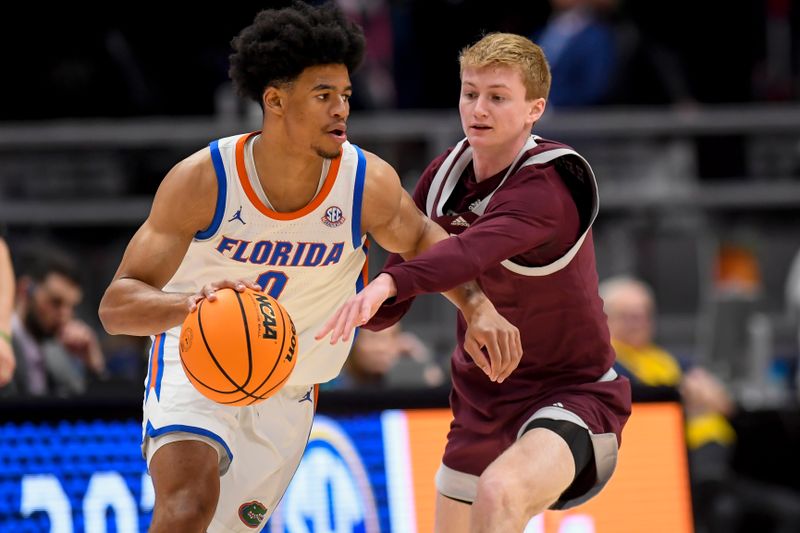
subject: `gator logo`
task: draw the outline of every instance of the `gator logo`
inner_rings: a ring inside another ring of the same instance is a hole
[[[241,520],[247,527],[255,529],[259,526],[266,516],[267,508],[261,503],[257,501],[253,501],[242,504],[239,508],[239,512],[238,513]]]

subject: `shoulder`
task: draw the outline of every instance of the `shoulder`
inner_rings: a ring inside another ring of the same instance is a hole
[[[375,154],[366,150],[361,150],[364,154],[366,162],[366,172],[368,177],[372,179],[382,180],[389,179],[399,179],[398,174],[392,166],[384,160]]]
[[[514,174],[517,184],[526,183],[538,186],[562,188],[564,179],[576,179],[581,183],[587,184],[591,180],[587,180],[587,173],[591,174],[591,169],[585,159],[573,148],[560,142],[537,138],[537,146],[527,151],[520,161],[521,166]]]
[[[191,187],[195,193],[211,192],[216,191],[217,183],[216,172],[212,160],[210,149],[205,147],[182,160],[175,165],[169,172],[165,178],[165,182],[169,181],[171,185],[182,187]]]
[[[383,226],[394,218],[401,209],[403,197],[406,194],[401,184],[399,176],[393,167],[375,154],[365,151],[363,152],[367,161],[366,170],[366,177],[364,185],[364,200],[362,210],[362,226],[366,232],[372,233],[375,228]]]
[[[560,189],[562,185],[562,181],[555,162],[548,162],[541,164],[536,164],[524,166],[515,172],[499,190],[498,193],[509,191],[517,191],[524,189],[532,192],[539,191],[545,193],[549,192],[552,193],[554,189]]]
[[[531,165],[523,167],[514,173],[494,194],[486,209],[486,214],[505,214],[536,221],[539,225],[543,224],[564,231],[568,231],[568,226],[565,222],[565,217],[571,217],[570,213],[575,211],[575,205],[567,188],[553,164],[549,163],[541,165]]]
[[[388,163],[378,156],[365,150],[363,151],[366,161],[366,177],[364,187],[366,197],[373,201],[384,201],[389,197],[396,195],[401,187],[400,179],[395,169]]]
[[[149,219],[168,220],[175,224],[186,227],[188,231],[196,231],[207,226],[212,219],[215,211],[218,191],[217,177],[211,157],[210,149],[205,147],[177,163],[166,175],[157,191]]]

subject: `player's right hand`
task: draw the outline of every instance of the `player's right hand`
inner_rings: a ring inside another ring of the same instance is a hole
[[[517,327],[512,324],[499,313],[488,300],[469,316],[467,329],[465,333],[464,348],[473,360],[487,375],[494,382],[502,383],[517,367],[523,354],[520,333]]]
[[[330,344],[336,344],[339,340],[348,341],[350,335],[356,327],[364,325],[378,310],[383,302],[396,294],[396,285],[393,278],[387,274],[381,273],[360,292],[346,301],[315,335],[315,340],[320,340],[331,333]]]
[[[238,292],[243,292],[248,288],[261,292],[264,288],[250,280],[241,279],[239,280],[223,280],[204,285],[198,292],[189,296],[187,302],[189,312],[193,312],[202,299],[206,299],[210,301],[216,300],[215,292],[221,289],[228,288],[236,290]]]

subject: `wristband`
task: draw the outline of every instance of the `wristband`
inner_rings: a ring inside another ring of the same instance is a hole
[[[0,338],[10,344],[11,344],[11,335],[7,332],[0,330]]]

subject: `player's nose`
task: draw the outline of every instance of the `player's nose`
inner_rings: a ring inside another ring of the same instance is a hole
[[[488,110],[486,104],[486,100],[482,96],[477,99],[473,108],[473,113],[475,117],[486,117],[488,114]]]
[[[335,99],[335,102],[331,110],[332,117],[346,119],[349,115],[349,106],[348,102],[343,99]]]

